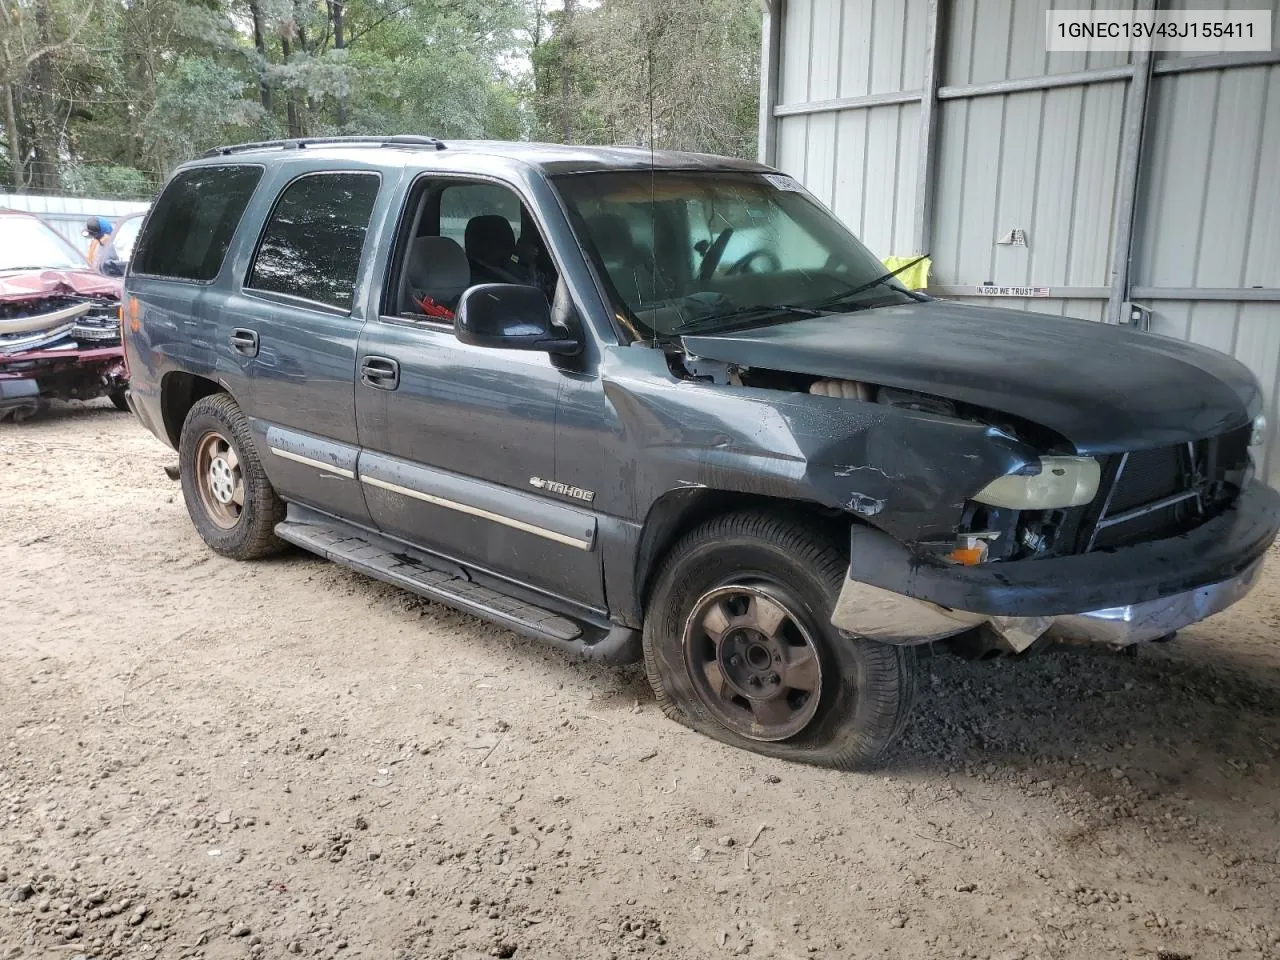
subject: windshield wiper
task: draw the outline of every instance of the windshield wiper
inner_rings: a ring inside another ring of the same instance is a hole
[[[678,324],[670,331],[671,335],[690,333],[711,329],[715,331],[741,328],[760,320],[780,319],[785,317],[810,318],[821,316],[823,312],[820,308],[793,304],[759,304],[695,318]]]
[[[886,284],[890,280],[924,260],[925,255],[912,260],[893,270],[876,277],[871,280],[840,293],[826,300],[814,305],[814,309],[827,309],[841,304],[848,299],[880,285]],[[914,299],[920,299],[912,290],[894,292],[905,292]]]

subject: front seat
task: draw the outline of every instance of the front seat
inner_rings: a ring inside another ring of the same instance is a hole
[[[423,236],[415,239],[411,244],[402,283],[400,313],[424,313],[417,302],[426,297],[451,310],[455,308],[462,293],[472,285],[471,273],[466,254],[459,244],[451,238],[435,236]]]
[[[464,235],[465,253],[471,264],[472,283],[529,283],[527,272],[521,268],[516,255],[517,239],[509,221],[503,216],[495,214],[475,216],[468,221]]]

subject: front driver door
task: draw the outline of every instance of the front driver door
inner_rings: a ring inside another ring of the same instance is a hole
[[[435,313],[455,307],[458,292],[493,258],[492,251],[466,250],[462,238],[470,218],[508,216],[527,263],[511,252],[505,258],[515,276],[555,288],[556,278],[532,220],[514,192],[504,186],[451,179],[423,179],[409,190],[380,319],[365,325],[357,356],[356,413],[361,449],[359,475],[373,520],[384,533],[598,611],[603,605],[602,575],[594,515],[584,497],[554,483],[556,420],[563,374],[547,353],[481,348],[458,342],[448,316],[428,316],[417,304],[429,299]],[[413,280],[410,294],[401,280],[402,271]],[[413,256],[429,256],[430,263],[409,263]]]

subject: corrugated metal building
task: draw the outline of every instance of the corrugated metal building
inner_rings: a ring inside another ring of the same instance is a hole
[[[1149,308],[1150,329],[1230,352],[1255,370],[1268,394],[1270,433],[1261,468],[1280,487],[1280,42],[1273,36],[1273,52],[1204,55],[1045,52],[1045,12],[1052,8],[1089,8],[1078,0],[760,0],[765,12],[760,132],[761,158],[796,176],[881,256],[927,252],[933,259],[930,293],[1115,323],[1130,318],[1130,302]],[[1160,9],[1271,9],[1274,34],[1280,34],[1280,0],[1162,0]],[[979,286],[1032,288],[1036,296],[990,298]],[[1144,7],[1144,2],[1095,2],[1094,9]]]

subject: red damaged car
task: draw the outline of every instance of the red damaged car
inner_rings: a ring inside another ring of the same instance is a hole
[[[120,410],[126,410],[125,391],[127,383],[121,340],[119,313],[121,279],[99,275],[73,246],[39,218],[19,211],[0,210],[0,420],[21,420],[38,411],[50,399],[91,399],[107,395]]]

